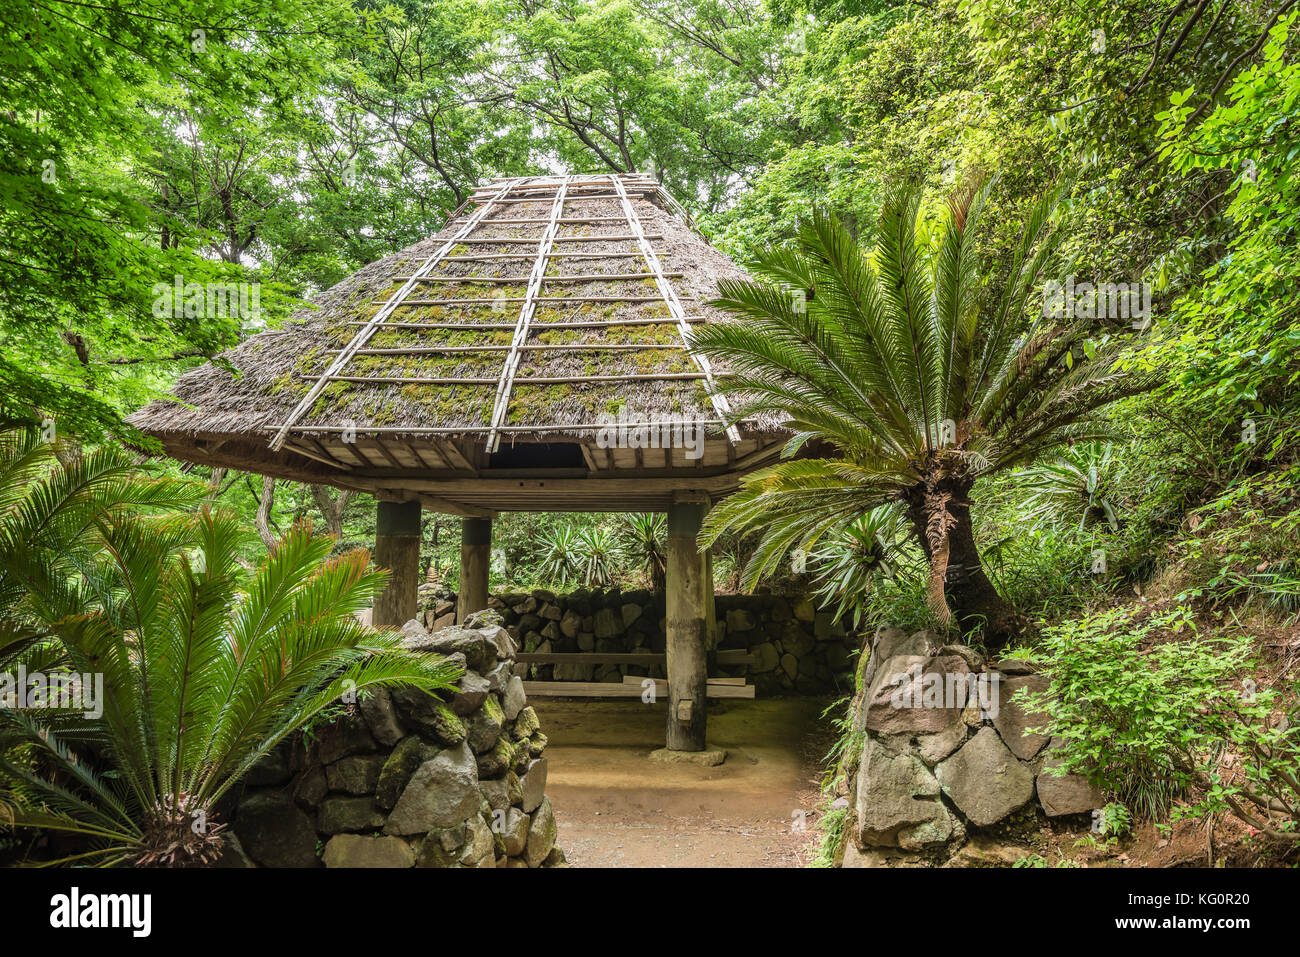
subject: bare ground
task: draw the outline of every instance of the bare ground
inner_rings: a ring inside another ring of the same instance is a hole
[[[636,700],[612,701],[533,699],[549,741],[547,792],[556,813],[560,843],[571,865],[581,867],[801,867],[815,851],[818,834],[813,826],[819,801],[820,759],[830,745],[829,733],[818,717],[829,701],[820,697],[710,702],[709,745],[729,749],[726,763],[713,768],[650,761],[650,751],[663,746],[666,719],[664,702],[648,705]]]

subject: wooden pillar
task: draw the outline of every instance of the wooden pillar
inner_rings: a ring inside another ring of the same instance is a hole
[[[679,751],[705,750],[708,628],[705,598],[707,563],[697,544],[697,537],[707,506],[702,503],[672,504],[668,510],[668,533],[666,585],[667,677],[669,687],[667,748]]]
[[[394,502],[378,501],[374,558],[375,564],[390,571],[390,578],[385,590],[376,598],[373,608],[372,624],[378,627],[399,627],[415,617],[418,612],[419,561],[421,529],[421,505],[417,502]]]
[[[717,648],[719,641],[718,625],[716,614],[716,605],[714,571],[714,555],[711,549],[704,553],[705,570],[704,581],[704,595],[706,627],[707,648],[709,652],[714,652]]]
[[[456,613],[456,624],[462,624],[468,615],[486,608],[488,600],[492,521],[484,518],[462,518],[461,523],[461,551],[460,582]]]

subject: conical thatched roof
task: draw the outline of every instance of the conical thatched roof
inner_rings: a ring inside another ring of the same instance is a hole
[[[724,434],[719,423],[726,404],[713,387],[718,371],[683,348],[683,333],[690,325],[724,318],[708,306],[720,278],[744,278],[742,271],[694,230],[683,210],[648,176],[530,177],[490,182],[453,216],[438,235],[373,263],[322,294],[279,329],[255,335],[233,350],[180,378],[172,401],[157,401],[129,420],[180,459],[377,492],[390,497],[419,496],[438,508],[485,499],[464,480],[526,475],[607,478],[631,473],[663,480],[680,472],[715,493],[729,484],[718,479],[763,458],[779,437],[773,423],[744,423]],[[610,446],[608,425],[616,420],[653,422],[663,432],[680,423],[710,423],[703,456],[682,448]],[[485,500],[484,508],[600,507],[586,492],[570,500],[558,494]],[[669,482],[645,506],[661,506]]]

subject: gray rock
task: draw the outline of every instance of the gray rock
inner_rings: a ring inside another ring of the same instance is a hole
[[[519,785],[521,794],[519,804],[526,813],[531,813],[544,801],[547,776],[547,759],[543,757],[529,762],[526,773],[519,777]]]
[[[489,693],[489,686],[487,680],[473,671],[467,671],[458,684],[455,692],[451,694],[449,703],[453,712],[460,716],[469,715],[480,708]]]
[[[517,808],[510,807],[495,818],[501,822],[501,833],[503,838],[505,852],[508,857],[517,857],[524,853],[531,820],[530,816]]]
[[[539,867],[550,853],[555,844],[556,836],[556,823],[549,799],[543,799],[531,817],[525,847],[524,858],[530,868]]]
[[[426,637],[428,634],[423,624],[417,619],[412,619],[404,623],[399,630],[402,634],[408,638],[418,639]]]
[[[324,770],[319,764],[307,772],[301,777],[292,791],[295,802],[305,808],[315,808],[328,793],[328,788]]]
[[[487,670],[494,664],[497,656],[495,643],[478,631],[460,627],[451,627],[433,634],[406,638],[401,643],[402,647],[408,650],[449,656],[455,654],[463,655],[467,669]]]
[[[292,803],[287,794],[279,791],[266,791],[247,794],[239,803],[232,827],[247,855],[258,864],[265,867],[315,867],[320,863],[316,855],[316,831],[310,817]]]
[[[317,822],[317,830],[325,834],[379,830],[385,822],[385,813],[374,806],[373,800],[367,796],[361,797],[331,797],[323,801],[318,811]]]
[[[1103,806],[1105,802],[1104,794],[1083,775],[1073,774],[1059,776],[1051,772],[1061,766],[1061,761],[1053,753],[1061,744],[1060,739],[1054,739],[1036,783],[1039,802],[1049,817],[1058,817],[1063,815],[1088,813]]]
[[[333,868],[405,868],[414,866],[416,856],[410,846],[400,838],[388,836],[370,837],[348,834],[340,834],[331,838],[325,847],[324,856],[325,866]]]
[[[319,730],[317,737],[317,755],[321,763],[328,764],[350,755],[375,752],[377,746],[364,721],[358,716],[344,715]]]
[[[816,645],[816,639],[801,627],[799,623],[792,621],[785,623],[782,632],[781,643],[784,650],[798,658],[802,658],[812,652]]]
[[[770,642],[763,642],[750,649],[750,653],[757,657],[758,661],[750,669],[756,674],[770,672],[777,668],[781,657],[774,644]]]
[[[813,628],[813,633],[816,640],[820,641],[827,640],[832,637],[834,621],[833,616],[828,612],[817,612],[814,619]]]
[[[479,785],[480,792],[491,808],[495,810],[505,809],[510,805],[509,790],[509,784],[506,778],[491,780],[480,780]]]
[[[640,605],[633,603],[626,603],[621,606],[620,611],[625,628],[630,626],[641,617],[643,609]]]
[[[559,623],[560,630],[563,635],[568,638],[576,638],[581,629],[582,617],[571,609],[565,612]]]
[[[862,846],[898,846],[911,851],[948,841],[961,831],[960,824],[941,801],[939,782],[919,759],[909,754],[894,754],[869,736],[865,741],[859,767],[856,793],[857,841]]]
[[[725,622],[728,633],[740,631],[752,631],[755,627],[755,621],[750,611],[743,608],[733,608],[726,611]]]
[[[786,653],[781,656],[780,661],[780,665],[785,675],[792,679],[796,678],[799,672],[799,668],[798,659],[792,654]]]
[[[326,778],[330,790],[355,795],[367,795],[373,793],[386,760],[384,755],[348,756],[326,767]]]
[[[621,619],[611,608],[602,608],[596,611],[593,620],[593,631],[596,639],[607,639],[620,636],[624,633],[624,627]]]
[[[577,663],[560,663],[553,666],[553,681],[589,681],[593,678],[594,665]]]
[[[935,774],[944,791],[973,824],[987,826],[1005,817],[1026,804],[1034,795],[1034,778],[1032,772],[1018,760],[992,728],[984,727],[953,755],[938,765]]]
[[[379,744],[389,747],[396,745],[405,735],[387,688],[376,688],[368,690],[359,702],[360,711],[372,736]]]
[[[378,776],[374,794],[377,805],[386,810],[392,809],[411,778],[420,765],[436,756],[438,750],[423,742],[418,736],[412,735],[401,742],[388,756]]]
[[[461,863],[470,867],[493,866],[493,836],[489,826],[480,816],[476,815],[469,822],[469,831],[467,840],[458,857]]]
[[[485,699],[481,708],[472,715],[467,724],[467,741],[476,755],[490,750],[500,738],[505,720],[505,714],[495,698],[489,695]]]
[[[877,669],[866,697],[861,719],[865,728],[883,734],[914,733],[937,733],[945,731],[961,721],[962,707],[942,707],[960,699],[954,694],[949,694],[949,684],[956,691],[963,691],[969,672],[963,660],[955,656],[935,659],[914,655],[900,655],[884,660]]]
[[[446,827],[459,823],[477,812],[481,798],[475,760],[467,744],[463,744],[457,749],[448,749],[419,767],[402,793],[385,826],[385,833],[401,835],[424,833],[435,827]]]
[[[228,832],[223,842],[219,857],[213,862],[211,866],[218,869],[230,869],[251,868],[256,866],[244,851],[238,837],[233,833]]]
[[[527,701],[522,680],[517,676],[512,676],[507,682],[504,690],[503,709],[506,720],[512,722],[516,720],[519,714],[527,705]]]
[[[500,662],[484,676],[488,683],[489,691],[494,694],[502,694],[512,672],[513,664],[509,659]]]
[[[1034,694],[1046,691],[1050,683],[1047,678],[1038,675],[1005,678],[998,682],[998,711],[992,722],[1008,748],[1020,759],[1029,760],[1038,754],[1051,738],[1044,734],[1029,734],[1025,731],[1031,727],[1046,727],[1051,717],[1042,712],[1027,712],[1012,697],[1023,688]]]
[[[482,780],[501,778],[516,760],[514,747],[507,738],[501,737],[491,749],[476,756],[476,765],[478,777]]]
[[[247,787],[272,787],[287,783],[292,775],[288,757],[288,747],[282,744],[274,749],[255,764],[246,774],[243,780]]]

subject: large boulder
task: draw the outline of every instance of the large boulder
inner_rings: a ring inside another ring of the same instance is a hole
[[[970,678],[969,667],[958,655],[931,659],[918,655],[896,655],[882,662],[877,669],[866,697],[862,720],[866,729],[881,734],[933,734],[945,731],[961,721],[965,691]]]
[[[446,827],[459,823],[477,812],[481,799],[475,760],[467,744],[462,744],[459,748],[443,751],[436,757],[420,765],[403,791],[385,825],[385,833],[396,835],[421,834],[438,827]]]
[[[332,791],[355,795],[366,795],[374,792],[382,768],[386,761],[385,756],[377,754],[349,756],[327,766],[325,770],[328,787]]]
[[[317,829],[323,834],[337,834],[347,832],[373,831],[382,827],[386,816],[384,812],[374,806],[374,801],[369,796],[349,797],[336,796],[325,799],[318,810]]]
[[[917,757],[906,753],[893,753],[873,738],[866,738],[860,763],[855,806],[858,843],[865,846],[898,846],[912,851],[945,842],[962,832],[961,824],[941,801],[939,784],[933,775]]]
[[[377,688],[368,691],[360,698],[359,705],[361,713],[373,738],[380,744],[389,747],[396,745],[405,735],[390,695],[386,688]]]
[[[1038,798],[1048,817],[1058,817],[1063,815],[1088,813],[1103,806],[1105,799],[1101,790],[1091,783],[1086,776],[1078,774],[1061,775],[1057,773],[1062,762],[1054,753],[1061,745],[1060,739],[1054,739],[1051,744],[1048,755],[1036,782]]]
[[[265,791],[248,794],[240,802],[234,819],[233,828],[246,854],[259,865],[266,867],[312,867],[320,864],[316,854],[316,831],[311,818],[294,804],[286,793],[278,791]]]
[[[544,798],[531,817],[527,834],[524,856],[529,868],[539,867],[555,846],[556,834],[556,823],[549,800]]]
[[[936,776],[944,791],[972,823],[982,827],[992,824],[1027,804],[1034,794],[1034,776],[1031,769],[1020,762],[992,728],[984,727],[955,753],[936,767]]]
[[[350,834],[340,834],[331,838],[324,848],[324,861],[327,867],[338,868],[406,868],[415,865],[415,853],[404,840],[389,836],[367,837]]]
[[[412,651],[428,652],[446,656],[457,654],[463,655],[466,667],[477,670],[486,670],[494,664],[497,657],[497,647],[494,641],[478,631],[459,627],[451,627],[430,635],[423,634],[408,636],[401,641],[402,647]]]
[[[504,842],[505,853],[509,857],[517,857],[524,853],[531,822],[530,816],[514,806],[496,813],[500,824],[500,829]]]
[[[1023,688],[1034,694],[1046,691],[1049,685],[1049,680],[1039,674],[999,680],[998,685],[998,707],[993,723],[1008,748],[1020,759],[1029,760],[1036,756],[1050,740],[1049,735],[1027,732],[1028,728],[1046,726],[1051,717],[1044,712],[1027,712],[1013,697]]]

